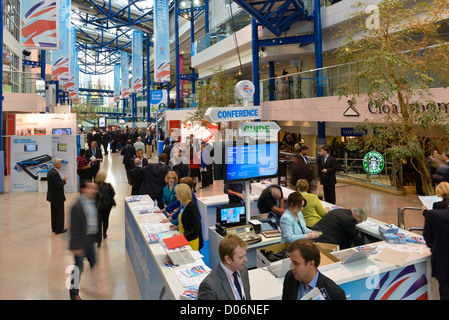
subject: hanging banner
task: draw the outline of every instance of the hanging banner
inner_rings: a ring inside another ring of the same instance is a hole
[[[67,87],[67,91],[69,94],[69,98],[74,102],[78,101],[77,100],[78,93],[76,89],[76,75],[78,60],[77,52],[76,47],[76,28],[73,26],[71,26],[70,31],[70,43],[69,50],[70,58],[69,79],[66,83]]]
[[[121,65],[120,63],[121,69],[121,89],[122,99],[127,99],[129,96],[129,66],[128,53],[126,52],[121,52]]]
[[[58,50],[58,40],[59,32],[58,28],[59,6],[59,2],[54,0],[43,0],[38,2],[34,1],[22,1],[21,6],[21,45],[28,48],[44,50]]]
[[[143,90],[143,46],[142,48],[143,40],[143,33],[139,31],[133,31],[132,46],[132,83],[133,81],[132,88],[134,93],[141,94]]]
[[[152,113],[156,113],[154,112],[165,110],[165,109],[167,105],[167,91],[165,90],[151,90],[150,93],[150,112]]]
[[[120,66],[121,65],[117,64],[115,65],[114,66],[114,104],[118,103],[120,99]]]
[[[170,53],[169,30],[169,11],[168,0],[155,0],[154,5],[154,33],[155,39],[154,43],[155,55],[155,73],[154,71],[155,78],[154,82],[170,82]]]
[[[60,81],[64,83],[69,80],[69,60],[70,38],[70,14],[71,0],[59,0],[59,46],[58,50],[53,51],[52,56],[52,81]]]
[[[79,75],[80,71],[79,69],[79,65],[80,64],[76,63],[75,78],[75,88],[76,94],[75,101],[78,102],[79,100]],[[76,51],[76,59],[78,62],[78,51]]]

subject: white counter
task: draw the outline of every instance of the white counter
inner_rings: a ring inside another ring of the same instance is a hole
[[[203,240],[208,242],[209,238],[209,228],[215,225],[217,221],[216,216],[216,210],[217,206],[225,205],[229,203],[229,199],[227,194],[218,195],[198,198],[197,197],[198,208],[202,218]],[[272,184],[260,183],[252,183],[251,186],[252,191],[250,196],[251,200],[250,208],[251,212],[250,215],[255,215],[259,213],[257,206],[258,199],[261,193],[265,188]],[[282,188],[285,200],[291,192],[295,191],[284,187],[283,187]]]
[[[431,281],[430,250],[426,245],[410,243],[406,244],[389,244],[383,241],[372,244],[378,246],[376,251],[366,259],[342,265],[339,267],[321,272],[331,279],[345,291],[348,299],[358,300],[403,299],[432,299]],[[264,300],[281,299],[284,278],[276,278],[265,268],[259,268],[249,271],[252,298]],[[399,266],[389,263],[376,260],[377,255],[385,248],[387,248],[402,252],[407,252],[408,256],[403,264]]]
[[[144,195],[140,201],[131,203],[125,202],[125,224],[126,246],[143,299],[157,300],[164,299],[180,299],[181,293],[185,291],[186,287],[184,287],[176,274],[176,270],[185,269],[187,265],[171,268],[165,266],[163,263],[169,260],[168,256],[165,250],[163,242],[150,244],[147,240],[148,232],[146,228],[146,224],[160,224],[159,221],[166,217],[160,213],[151,213],[139,214],[138,212],[142,207],[153,208],[153,202],[148,195]],[[163,238],[170,237],[178,232],[175,231],[162,232]],[[202,263],[202,259],[198,259],[195,263]]]

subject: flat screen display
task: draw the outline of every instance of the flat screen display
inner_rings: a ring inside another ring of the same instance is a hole
[[[278,143],[277,142],[268,142],[238,145],[229,145],[225,144],[225,150],[224,183],[229,182],[244,181],[256,179],[261,179],[277,177],[278,173]]]
[[[24,144],[24,151],[27,152],[34,152],[38,151],[38,145],[36,144]]]
[[[245,224],[246,220],[246,215],[245,206],[236,204],[234,205],[217,206],[217,222],[222,226],[229,227],[234,225]]]
[[[71,133],[71,128],[55,128],[53,129],[52,130],[52,134],[55,135],[70,135]]]
[[[61,152],[67,152],[67,144],[65,143],[58,143],[57,148],[58,151]]]
[[[98,122],[98,126],[101,128],[105,128],[106,126],[106,117],[99,117]]]

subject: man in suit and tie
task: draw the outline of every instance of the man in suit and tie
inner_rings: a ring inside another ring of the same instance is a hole
[[[144,179],[144,175],[142,171],[142,162],[140,158],[135,158],[134,161],[134,168],[129,171],[129,181],[132,187],[131,194],[132,195],[138,195],[140,191],[141,186]]]
[[[103,158],[101,148],[98,147],[98,144],[95,140],[91,142],[91,148],[89,148],[86,152],[85,159],[89,162],[90,166],[89,171],[89,176],[91,180],[95,180],[96,175],[98,172],[100,168],[100,164],[103,160]]]
[[[163,190],[166,184],[165,179],[165,175],[170,171],[170,167],[167,164],[168,159],[166,154],[161,153],[159,157],[159,163],[151,163],[141,169],[144,175],[144,179],[141,186],[139,194],[143,195],[148,194],[154,202],[156,199],[160,209],[164,209],[164,205],[162,200],[163,196]]]
[[[318,162],[319,166],[318,166],[320,181],[323,187],[324,200],[332,204],[336,204],[336,196],[335,192],[336,178],[336,173],[338,169],[338,165],[336,159],[332,156],[328,155],[330,150],[328,146],[321,146],[320,149],[321,156]]]
[[[296,188],[296,184],[299,179],[306,179],[309,184],[309,188],[308,192],[311,192],[312,183],[313,175],[313,169],[310,165],[307,156],[309,149],[307,146],[300,146],[300,153],[296,154],[292,157],[293,163],[290,169],[290,185]]]
[[[314,242],[308,239],[300,239],[295,241],[288,247],[288,251],[291,261],[291,269],[285,276],[283,284],[282,300],[299,300],[314,288],[318,288],[323,296],[327,300],[346,300],[346,293],[334,281],[324,275],[317,269],[321,260],[320,252]]]
[[[248,271],[245,265],[247,261],[246,255],[247,245],[242,239],[235,235],[228,234],[221,241],[218,249],[220,258],[220,262],[200,284],[198,294],[198,300],[251,300],[249,278]]]
[[[300,150],[299,155],[300,160],[302,160],[305,164],[309,164],[308,161],[307,156],[309,149],[307,146],[301,146],[299,150]]]
[[[53,158],[53,167],[48,171],[47,176],[47,199],[51,204],[51,224],[52,232],[55,232],[55,234],[59,234],[63,233],[67,231],[64,227],[65,214],[64,213],[64,203],[66,199],[64,192],[64,186],[67,180],[67,177],[62,178],[59,171],[62,166],[62,160],[58,158]]]

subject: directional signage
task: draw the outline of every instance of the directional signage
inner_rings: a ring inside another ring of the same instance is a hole
[[[274,122],[240,122],[238,132],[240,136],[268,136],[272,137],[278,135],[276,134],[280,131],[280,127]]]
[[[260,106],[253,106],[251,107],[226,107],[222,108],[216,107],[212,107],[207,109],[204,115],[205,119],[210,122],[228,122],[235,121],[256,120],[261,118],[260,111]]]

